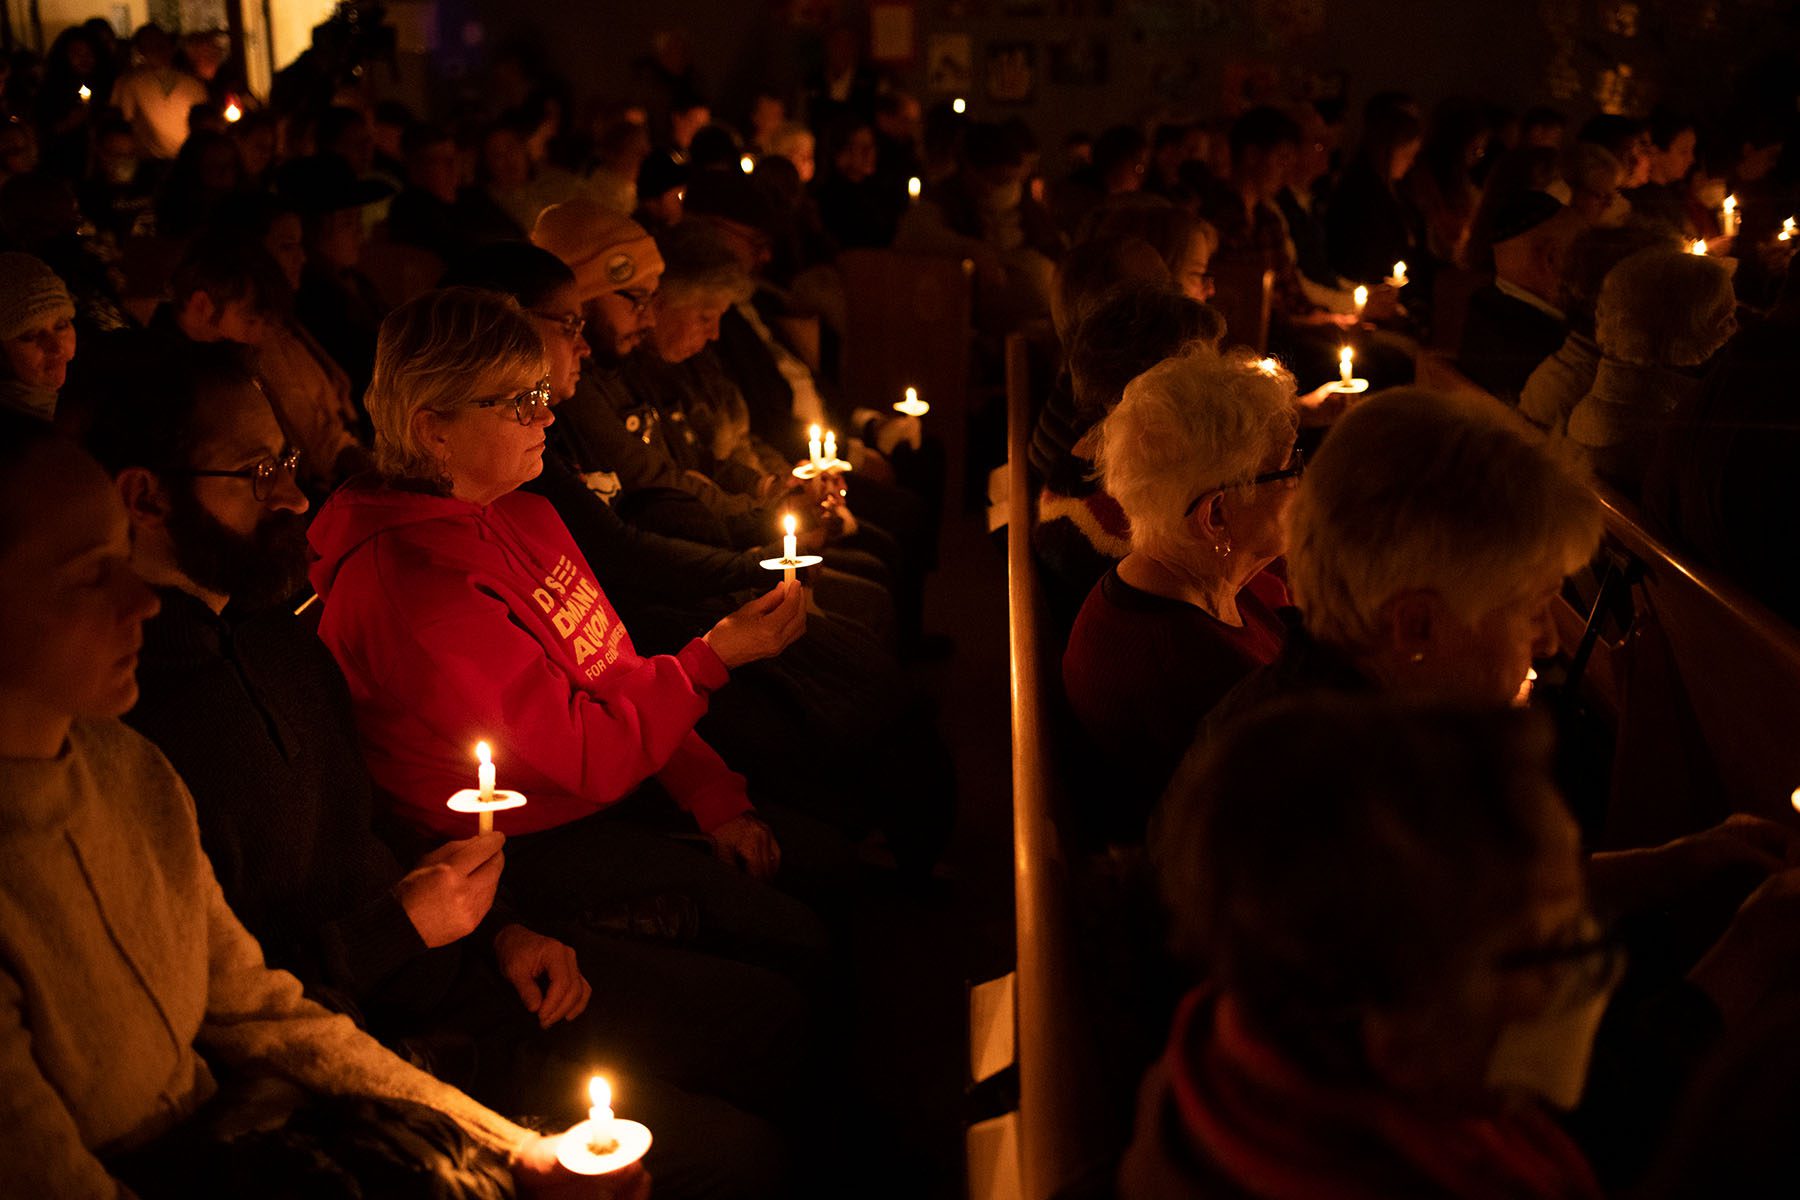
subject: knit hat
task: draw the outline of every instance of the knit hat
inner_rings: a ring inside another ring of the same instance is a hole
[[[0,252],[0,340],[10,340],[45,322],[58,317],[74,318],[75,305],[64,283],[46,263],[31,255],[18,252]]]
[[[654,241],[641,226],[583,196],[544,209],[531,233],[531,242],[556,255],[575,273],[578,291],[582,301],[607,292],[626,290],[663,271],[663,261]]]

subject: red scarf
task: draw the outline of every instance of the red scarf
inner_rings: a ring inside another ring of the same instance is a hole
[[[1397,1196],[1452,1196],[1469,1200],[1598,1200],[1602,1193],[1580,1151],[1548,1117],[1534,1108],[1502,1116],[1472,1117],[1412,1107],[1378,1091],[1319,1084],[1247,1027],[1240,1006],[1203,988],[1188,995],[1177,1012],[1167,1056],[1172,1101],[1192,1150],[1213,1170],[1249,1194],[1267,1200],[1384,1200]]]

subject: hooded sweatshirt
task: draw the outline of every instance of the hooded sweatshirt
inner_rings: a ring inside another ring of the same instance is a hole
[[[713,692],[727,680],[726,667],[699,637],[673,656],[641,657],[551,504],[537,496],[515,491],[485,507],[449,497],[354,481],[324,505],[308,534],[318,558],[310,577],[324,608],[319,631],[348,681],[370,775],[404,821],[427,833],[459,838],[473,833],[474,817],[445,808],[452,793],[476,785],[474,745],[483,739],[492,745],[499,787],[524,793],[527,805],[495,813],[496,826],[512,836],[554,828],[615,803],[653,776],[707,833],[749,809],[744,781],[693,731]]]

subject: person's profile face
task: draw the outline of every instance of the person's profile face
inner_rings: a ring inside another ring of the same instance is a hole
[[[157,611],[156,597],[131,568],[130,528],[122,501],[101,469],[73,446],[52,443],[33,452],[4,488],[4,504],[15,510],[7,522],[18,530],[0,556],[0,620],[10,634],[0,642],[0,692],[31,708],[58,718],[112,718],[127,712],[137,701],[135,672],[143,622]]]
[[[66,381],[67,369],[76,351],[76,331],[72,319],[64,314],[40,322],[3,344],[6,367],[13,378],[30,387],[53,391],[60,390]]]
[[[629,288],[602,292],[589,304],[590,338],[602,336],[603,330],[610,334],[609,348],[615,361],[622,359],[643,342],[656,323],[657,307],[655,300],[662,272],[658,271],[633,282]]]
[[[582,361],[592,356],[585,331],[570,333],[572,323],[584,317],[575,285],[570,283],[559,287],[528,311],[544,340],[554,401],[559,402],[572,398],[580,378]]]
[[[513,404],[503,403],[490,407],[464,407],[448,418],[441,418],[443,464],[457,496],[485,504],[511,492],[541,473],[546,429],[555,419],[549,407],[541,408],[528,425],[519,423]],[[500,382],[474,400],[509,399],[534,387],[543,377],[542,373],[529,379],[521,375]]]
[[[731,303],[729,295],[704,294],[687,294],[671,303],[659,298],[655,328],[651,336],[658,356],[668,363],[680,363],[692,358],[718,337],[720,320]]]
[[[1436,630],[1438,644],[1427,652],[1428,668],[1436,682],[1435,692],[1443,699],[1469,705],[1506,706],[1516,699],[1534,660],[1553,656],[1560,646],[1553,608],[1562,583],[1561,574],[1546,574],[1515,591],[1509,599],[1470,623],[1447,614]]]

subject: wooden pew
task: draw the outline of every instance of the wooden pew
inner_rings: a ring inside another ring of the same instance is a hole
[[[1016,1044],[1019,1104],[1004,1145],[1017,1154],[1018,1195],[1024,1200],[1046,1200],[1091,1173],[1107,1152],[1098,1135],[1102,1125],[1089,1110],[1097,1074],[1081,984],[1073,921],[1072,843],[1053,765],[1052,719],[1058,648],[1045,645],[1042,599],[1029,537],[1035,501],[1027,469],[1032,403],[1027,342],[1016,337],[1008,343],[1008,555],[1016,927]]]
[[[1216,261],[1211,268],[1217,290],[1209,303],[1224,316],[1227,326],[1226,345],[1247,347],[1260,354],[1266,349],[1271,318],[1275,274],[1261,257]]]

